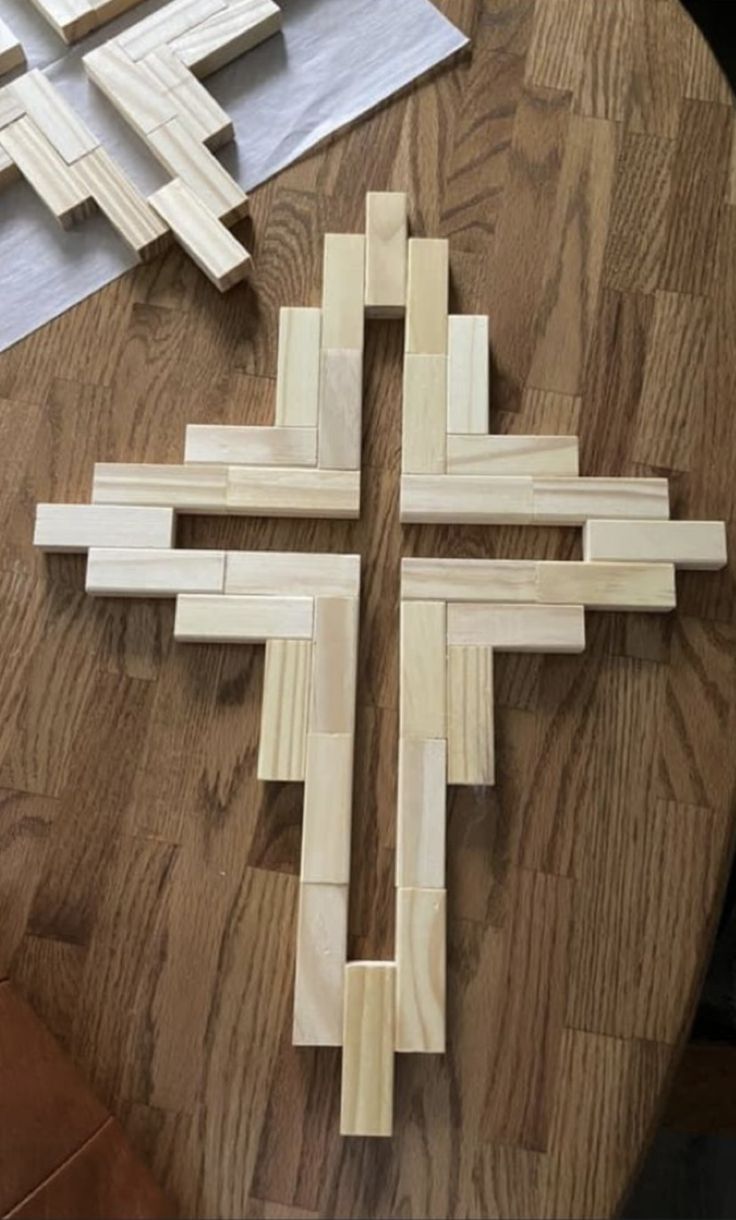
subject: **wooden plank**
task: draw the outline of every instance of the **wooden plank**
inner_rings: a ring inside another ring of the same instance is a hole
[[[185,69],[185,80],[169,89],[169,98],[176,105],[179,119],[190,129],[197,139],[204,143],[212,151],[234,138],[234,125],[229,115],[216,101],[212,95],[189,71]],[[147,57],[142,63],[148,65],[151,57]],[[155,60],[153,65],[158,66],[160,60]]]
[[[71,43],[89,34],[97,25],[97,17],[88,0],[32,0],[35,6],[64,42]]]
[[[6,22],[0,19],[0,76],[24,65],[26,61],[23,47]]]
[[[316,427],[318,420],[320,378],[321,310],[313,308],[282,308],[279,312],[278,362],[277,369],[275,421],[277,426],[301,426]]]
[[[396,968],[393,962],[352,962],[346,965],[340,1130],[342,1136],[387,1137],[393,1133],[393,1106]]]
[[[179,118],[167,121],[147,134],[147,145],[165,168],[197,197],[208,211],[224,224],[229,225],[248,214],[248,199],[246,194],[209,150],[197,141]],[[171,183],[151,197],[152,202],[164,192],[167,199]],[[172,228],[177,231],[169,216],[164,216]],[[194,240],[194,229],[189,227],[190,240]],[[184,228],[185,221],[182,216],[177,223]]]
[[[307,738],[300,877],[303,883],[348,884],[350,879],[350,856],[352,809],[354,738],[348,734],[325,734],[310,732]]]
[[[276,466],[315,466],[317,454],[317,433],[315,428],[287,427],[207,425],[191,424],[186,427],[184,460],[188,463],[200,462]]]
[[[193,189],[184,181],[176,178],[150,196],[149,203],[170,227],[178,242],[211,282],[222,292],[248,277],[251,270],[251,259],[249,253],[229,232]]]
[[[665,563],[596,563],[543,561],[538,564],[538,596],[540,601],[553,604],[575,602],[592,609],[610,609],[640,611],[670,611],[676,604],[674,565]]]
[[[307,639],[312,637],[314,607],[312,598],[282,597],[256,597],[229,595],[184,594],[177,596],[174,629],[174,639],[185,642],[263,643],[270,639]]]
[[[429,739],[402,737],[399,743],[399,762],[396,843],[396,887],[425,887],[443,889],[446,883],[446,864],[445,857],[446,823],[447,743],[444,739]]]
[[[75,172],[75,167],[67,164],[37,128],[29,117],[24,116],[0,130],[0,145],[16,165],[21,174],[37,193],[42,201],[65,229],[91,213],[93,206],[89,193]]]
[[[336,598],[319,596],[314,599],[314,642],[310,723],[310,733],[354,735],[357,676],[359,605],[358,598]]]
[[[489,318],[485,315],[451,315],[448,319],[448,376],[446,429],[448,433],[486,435],[489,430]]]
[[[499,476],[408,474],[401,478],[401,521],[407,523],[421,522],[486,524],[529,523],[533,520],[533,482],[532,478]]]
[[[586,561],[615,561],[664,562],[673,563],[676,568],[703,570],[723,569],[727,562],[726,523],[718,521],[618,521],[595,520],[586,523],[583,536],[583,554]]]
[[[321,366],[318,427],[319,445],[318,465],[320,469],[357,470],[360,466],[362,429],[363,350],[349,349],[324,349],[321,354]]]
[[[229,466],[227,470],[227,507],[229,512],[253,516],[358,518],[360,509],[360,472],[324,470],[303,468],[273,468],[238,466]]]
[[[98,207],[125,242],[143,262],[157,255],[170,240],[170,232],[168,226],[149,204],[103,148],[99,148],[75,162],[75,170],[80,180]]]
[[[210,550],[99,548],[89,550],[86,573],[86,593],[94,595],[137,597],[173,597],[180,593],[220,593],[224,592],[225,552]]]
[[[401,598],[411,600],[427,600],[527,602],[537,600],[537,563],[533,560],[511,560],[404,558],[401,562]]]
[[[346,349],[363,350],[364,333],[365,237],[361,234],[344,234],[326,233],[324,239],[322,317],[322,349]]]
[[[493,651],[491,647],[450,645],[448,649],[448,713],[447,782],[451,784],[489,786],[495,783],[493,659]]]
[[[0,89],[0,129],[14,122],[25,115],[25,109],[21,104],[15,94],[12,85],[8,85]]]
[[[400,618],[400,737],[446,738],[446,607],[444,601],[401,602]]]
[[[447,469],[450,474],[526,475],[577,476],[579,467],[578,438],[571,436],[469,435],[450,434],[447,438]]]
[[[13,82],[13,93],[38,129],[67,163],[72,163],[99,147],[99,143],[61,94],[41,71],[33,69]]]
[[[306,773],[306,745],[312,662],[312,642],[307,640],[272,640],[266,641],[257,771],[257,779],[265,781],[303,781]]]
[[[595,517],[617,519],[667,519],[669,515],[669,486],[666,478],[551,478],[547,479],[535,478],[533,482],[534,519],[539,523],[581,525],[587,520]]]
[[[257,551],[252,552],[232,551],[226,553],[225,592],[234,594],[316,596],[346,598],[359,596],[361,559],[360,555],[351,555],[287,552]]]
[[[447,645],[472,645],[490,647],[497,651],[524,652],[579,653],[585,649],[585,617],[583,604],[542,604],[528,605],[488,603],[462,603],[449,602],[447,606]],[[564,600],[568,603],[573,603],[573,588]],[[575,565],[555,564],[555,568]]]
[[[408,223],[406,194],[401,192],[368,192],[366,198],[366,265],[365,298],[366,316],[374,318],[395,318],[404,316],[406,305],[407,252]]]
[[[169,44],[191,29],[227,7],[227,0],[174,0],[120,34],[116,40],[131,59],[137,60],[155,50],[164,44]]]
[[[446,438],[447,358],[442,355],[407,354],[404,359],[402,417],[402,472],[416,474],[444,474],[446,462]]]
[[[46,551],[85,551],[91,547],[150,548],[168,548],[173,546],[175,521],[173,510],[169,508],[124,507],[80,504],[55,504],[39,503],[36,507],[34,546]]]
[[[199,77],[204,77],[216,71],[279,31],[281,27],[281,10],[272,0],[229,0],[227,6],[174,38],[166,40],[174,54]]]
[[[408,245],[407,312],[406,318],[405,349],[408,353],[447,355],[448,344],[449,247],[446,239],[411,238]]]
[[[442,889],[401,888],[397,891],[396,970],[396,1050],[402,1052],[443,1054],[445,1050],[446,1030],[446,891]]]
[[[95,504],[163,505],[187,512],[224,512],[226,508],[227,467],[212,465],[172,465],[111,463],[96,463],[94,467],[92,499]]]
[[[166,92],[148,65],[134,63],[114,40],[86,54],[83,59],[85,70],[95,84],[130,125],[146,140],[149,133],[165,123],[178,117],[180,109],[175,100]]]
[[[346,957],[347,951],[348,885],[301,884],[300,888],[296,954],[293,1036],[295,1046],[340,1046],[343,1040],[343,1005]]]

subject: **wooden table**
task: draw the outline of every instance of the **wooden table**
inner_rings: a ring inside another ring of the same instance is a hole
[[[679,578],[679,610],[669,617],[590,615],[585,656],[498,658],[498,786],[490,792],[453,791],[449,819],[449,1046],[446,1058],[404,1057],[398,1065],[394,1140],[342,1141],[338,1134],[339,1053],[290,1047],[291,989],[301,790],[254,779],[263,655],[256,649],[172,645],[172,606],[86,598],[80,558],[43,559],[29,547],[34,501],[87,499],[93,460],[180,461],[186,421],[270,422],[278,306],[319,302],[322,232],[362,228],[365,189],[409,189],[414,232],[450,237],[454,310],[491,313],[494,429],[580,433],[585,474],[668,473],[678,516],[735,518],[736,175],[730,97],[709,53],[676,0],[492,0],[444,2],[474,36],[474,52],[257,191],[252,199],[256,284],[221,298],[177,252],[122,279],[0,358],[0,587],[3,594],[0,963],[57,1033],[184,1211],[197,1216],[607,1216],[616,1208],[649,1139],[693,1009],[729,862],[736,758],[736,602],[732,571]],[[392,955],[399,555],[408,554],[576,557],[580,541],[572,530],[399,527],[397,509],[402,327],[387,321],[368,325],[363,514],[358,524],[187,519],[179,532],[182,545],[360,550],[365,564],[351,927],[352,955]]]

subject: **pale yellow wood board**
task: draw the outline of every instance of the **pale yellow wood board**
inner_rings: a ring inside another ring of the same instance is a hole
[[[6,22],[0,19],[0,76],[25,64],[25,53],[20,42]]]
[[[200,462],[276,466],[315,466],[317,454],[317,433],[315,428],[223,425],[190,425],[186,426],[184,459],[188,464]]]
[[[537,600],[537,563],[533,560],[511,560],[404,558],[401,562],[401,599],[420,600],[444,599],[456,601],[475,601],[528,602]]]
[[[448,345],[449,248],[447,239],[411,238],[408,244],[407,303],[405,341],[406,353],[447,355]]]
[[[171,508],[120,507],[116,506],[77,504],[53,504],[39,503],[36,507],[34,545],[42,550],[78,552],[87,550],[91,547],[120,548],[168,548],[173,546],[174,532],[174,514]]]
[[[727,540],[725,523],[721,521],[622,521],[593,520],[586,523],[583,536],[583,553],[586,561],[613,561],[672,562],[676,568],[710,570],[720,569],[727,564]]]
[[[363,349],[364,332],[365,237],[361,234],[342,234],[326,233],[324,239],[322,315],[322,349]]]
[[[400,1052],[443,1054],[445,1049],[446,1031],[446,890],[431,888],[399,888],[397,892],[396,945],[397,990],[396,1049]]]
[[[366,267],[365,294],[366,316],[376,318],[392,318],[404,316],[406,304],[407,250],[408,221],[407,216],[407,195],[402,192],[368,192],[366,199]]]
[[[399,743],[399,758],[396,842],[396,885],[443,888],[446,880],[446,862],[445,858],[446,826],[447,742],[443,739],[429,739],[402,737]]]
[[[393,962],[351,962],[346,966],[344,985],[345,991],[340,1130],[342,1136],[391,1136],[393,1127],[393,1105],[396,968]]]
[[[227,7],[208,17],[177,37],[167,41],[175,55],[188,67],[200,77],[209,75],[279,31],[281,27],[281,10],[272,0],[229,0]]]
[[[326,734],[310,732],[307,737],[301,860],[301,882],[309,883],[349,884],[350,872],[354,739],[351,734]]]
[[[404,360],[402,416],[402,472],[414,474],[444,474],[446,462],[446,420],[447,360],[445,356],[406,353]]]
[[[360,472],[324,470],[303,468],[277,468],[230,466],[227,470],[227,507],[229,512],[245,515],[262,516],[358,518],[360,510]]]
[[[449,645],[448,650],[448,708],[447,779],[449,784],[481,786],[492,786],[495,782],[493,659],[493,650],[489,647]]]
[[[533,515],[533,479],[508,476],[442,475],[408,475],[401,478],[401,520],[406,523],[435,522],[482,524],[531,523]]]
[[[341,1046],[343,1035],[343,1004],[347,945],[348,885],[300,884],[296,953],[293,1040],[295,1046]]]
[[[287,782],[304,780],[306,767],[306,742],[311,681],[312,647],[311,640],[270,640],[266,642],[257,772],[258,780]]]
[[[313,627],[313,602],[312,598],[282,597],[258,597],[227,595],[184,594],[177,596],[174,629],[174,639],[184,642],[262,643],[270,639],[311,639]]]
[[[474,645],[490,647],[497,651],[526,652],[579,653],[585,649],[585,618],[583,606],[570,604],[538,604],[530,605],[487,603],[449,602],[447,606],[447,645]]]
[[[32,0],[35,6],[56,32],[65,42],[70,43],[85,36],[93,30],[97,24],[97,15],[88,0]]]
[[[224,513],[226,508],[227,467],[213,465],[173,465],[106,463],[96,463],[94,469],[92,499],[95,504],[162,505],[189,512]]]
[[[407,601],[400,604],[400,732],[401,737],[446,738],[446,606],[444,601]]]
[[[132,127],[145,139],[152,130],[179,116],[180,108],[174,99],[169,95],[146,63],[133,63],[121,48],[113,41],[102,45],[85,55],[83,61],[86,72],[101,91]]]
[[[315,596],[346,598],[359,596],[361,556],[354,555],[284,552],[252,552],[232,551],[226,553],[225,591],[232,594]]]
[[[33,188],[41,200],[63,227],[69,227],[77,221],[89,215],[94,208],[88,191],[75,171],[75,167],[65,162],[28,116],[24,116],[0,130],[0,145],[15,164],[20,173]]]
[[[591,609],[606,609],[659,612],[674,609],[676,602],[674,565],[665,563],[599,563],[542,561],[538,565],[538,597],[540,601],[554,604],[572,602],[579,603]]]
[[[190,128],[193,134],[211,150],[217,149],[234,137],[234,125],[229,116],[216,101],[207,88],[200,83],[190,72],[185,70],[186,80],[173,86],[169,92],[169,97],[177,109],[179,119]],[[158,67],[160,60],[154,60],[153,67]],[[148,65],[150,57],[140,63]]]
[[[75,171],[98,207],[125,242],[142,261],[156,256],[170,239],[170,231],[168,226],[143,197],[103,148],[99,148],[75,162]]]
[[[119,35],[116,41],[133,60],[137,60],[154,51],[164,44],[168,44],[217,13],[227,8],[227,0],[174,0],[173,3],[166,4]]]
[[[461,435],[452,433],[447,438],[447,469],[449,474],[577,476],[579,466],[578,441],[576,437],[556,436],[486,435]]]
[[[7,85],[0,90],[0,129],[6,126],[24,116],[25,110],[15,95],[12,85]]]
[[[175,179],[150,196],[149,203],[170,227],[178,242],[212,283],[223,292],[249,276],[251,269],[251,258],[247,251],[227,230],[194,189],[181,179]]]
[[[231,224],[247,214],[248,202],[246,194],[207,148],[200,144],[179,119],[175,118],[150,131],[146,137],[149,148],[170,173],[190,190],[213,215],[224,224]],[[168,190],[168,186],[158,191],[152,199],[159,197]],[[194,232],[190,230],[190,240],[194,241]],[[182,218],[179,222],[183,228],[184,222]]]
[[[314,641],[310,733],[354,735],[357,675],[359,612],[358,598],[316,597],[314,608]]]
[[[137,597],[173,597],[180,593],[222,593],[224,589],[225,551],[140,548],[95,548],[89,550],[86,573],[86,592],[93,595]]]
[[[12,83],[13,92],[36,127],[49,141],[61,157],[68,163],[72,163],[99,146],[99,142],[68,104],[63,96],[40,70],[35,69],[25,73]]]
[[[279,314],[279,326],[275,421],[276,425],[317,427],[318,418],[320,375],[321,311],[315,308],[281,307]]]
[[[664,478],[583,478],[574,479],[556,478],[535,478],[533,493],[534,520],[550,524],[583,525],[587,519],[598,517],[602,518],[665,519],[669,518],[669,491],[668,480]]]
[[[321,354],[318,433],[319,437],[318,465],[320,469],[359,470],[361,451],[363,357],[362,349],[324,349]]]
[[[489,429],[489,334],[488,317],[484,315],[450,315],[448,319],[448,374],[446,427],[447,433],[487,434]]]

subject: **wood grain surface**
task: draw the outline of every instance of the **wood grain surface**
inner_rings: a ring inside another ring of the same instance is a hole
[[[263,649],[172,643],[173,605],[86,597],[82,560],[31,550],[34,502],[88,500],[93,461],[181,462],[184,424],[272,424],[279,305],[318,305],[324,231],[362,232],[366,190],[407,190],[414,234],[450,238],[453,313],[490,314],[493,432],[579,432],[583,474],[670,476],[675,515],[726,520],[735,550],[736,200],[728,177],[735,113],[712,57],[677,0],[443,0],[443,8],[474,35],[473,50],[253,193],[254,283],[221,297],[177,250],[128,275],[0,357],[0,649],[0,963],[55,1031],[186,1216],[608,1216],[616,1209],[651,1135],[692,1012],[730,859],[736,762],[736,593],[732,572],[677,574],[679,610],[667,616],[588,614],[585,654],[496,658],[496,789],[449,789],[447,1055],[398,1057],[395,1137],[381,1142],[339,1138],[339,1050],[290,1046],[302,787],[256,780]],[[366,323],[362,519],[348,522],[182,518],[179,546],[360,552],[363,574],[349,940],[351,958],[392,958],[398,709],[399,561],[402,555],[579,559],[575,530],[398,525],[398,486],[403,333],[398,321]]]

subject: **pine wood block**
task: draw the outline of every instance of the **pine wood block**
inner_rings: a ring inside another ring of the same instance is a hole
[[[76,161],[75,169],[81,181],[98,207],[121,237],[143,262],[157,255],[170,240],[169,228],[133,185],[103,148],[99,148]]]
[[[173,597],[180,593],[220,593],[224,592],[225,551],[162,549],[93,548],[88,553],[86,577],[86,592],[93,595],[137,597]]]
[[[322,316],[322,349],[363,349],[364,327],[365,237],[361,234],[342,234],[326,233],[324,240]]]
[[[453,601],[508,602],[534,602],[537,595],[537,562],[533,560],[511,560],[404,558],[401,564],[401,599],[418,600],[448,599]]]
[[[263,643],[270,639],[311,639],[313,628],[313,600],[309,598],[285,597],[255,597],[228,595],[185,594],[177,596],[174,632],[174,639],[185,642]]]
[[[31,70],[13,82],[13,92],[34,124],[67,163],[72,163],[99,147],[99,142],[66,102],[63,96],[40,70]]]
[[[93,206],[88,193],[75,171],[75,167],[67,164],[43,135],[27,115],[0,130],[0,145],[12,160],[21,174],[33,188],[43,202],[64,228],[89,215]]]
[[[711,570],[723,568],[727,562],[727,544],[725,523],[717,521],[617,521],[594,520],[586,523],[583,536],[584,560],[593,562],[610,561],[670,562],[677,568]]]
[[[420,888],[400,888],[397,892],[396,965],[396,1049],[400,1052],[429,1053],[441,1054],[445,1052],[446,1027],[446,893],[444,889]]]
[[[221,223],[229,225],[248,214],[248,197],[209,150],[197,141],[180,119],[175,118],[148,132],[147,141],[152,152],[174,177],[179,179]],[[171,183],[156,194],[168,191]]]
[[[249,276],[251,269],[251,259],[249,253],[229,232],[193,189],[180,179],[175,179],[150,196],[149,203],[169,226],[181,246],[219,291],[223,292]]]
[[[181,465],[131,464],[121,463],[96,463],[94,469],[92,499],[95,504],[162,505],[191,513],[221,513],[226,511],[227,467],[201,464]]]
[[[406,318],[405,348],[407,353],[447,355],[448,342],[449,245],[446,239],[411,238],[408,243],[407,313]]]
[[[175,55],[198,76],[203,77],[216,71],[279,31],[281,27],[281,13],[279,7],[270,0],[229,0],[227,6],[173,39],[166,40]]]
[[[407,601],[400,604],[400,737],[412,737],[445,739],[447,734],[446,717],[446,606],[444,601]]]
[[[362,422],[363,351],[358,349],[324,349],[321,354],[321,366],[318,427],[319,445],[318,465],[320,469],[357,470],[360,466]]]
[[[161,44],[137,61],[138,65],[152,73],[159,87],[166,93],[171,93],[180,85],[196,84],[199,90],[211,96],[206,88],[196,81],[191,72],[174,54],[167,44]]]
[[[8,85],[0,89],[0,129],[9,125],[18,119],[23,117],[26,112],[14,92],[12,85]]]
[[[532,478],[499,476],[408,474],[401,477],[401,521],[407,523],[431,522],[440,523],[497,524],[530,523],[533,517],[533,482]]]
[[[35,6],[65,43],[71,43],[89,34],[97,25],[97,17],[88,0],[32,0]]]
[[[339,555],[312,553],[278,552],[248,552],[234,551],[226,553],[225,592],[234,594],[315,596],[343,598],[358,597],[360,589],[361,555]]]
[[[447,742],[443,739],[429,739],[402,737],[399,743],[399,758],[396,860],[396,886],[444,888],[446,881],[445,845],[446,829]]]
[[[216,463],[276,466],[314,466],[317,458],[317,433],[315,428],[251,426],[186,425],[185,463]]]
[[[134,63],[114,40],[95,49],[84,56],[83,63],[89,77],[130,125],[145,139],[152,131],[179,116],[180,108],[175,99],[166,92],[156,76],[147,65]]]
[[[267,640],[266,646],[257,771],[257,779],[265,781],[303,781],[306,773],[306,745],[312,662],[312,643],[308,640]]]
[[[669,493],[668,480],[663,478],[551,478],[547,479],[535,478],[533,485],[534,520],[540,523],[582,525],[590,518],[617,518],[667,519],[669,515]]]
[[[446,422],[447,360],[445,356],[407,353],[404,359],[402,416],[402,472],[416,474],[444,474],[446,462]]]
[[[186,80],[170,88],[169,96],[177,108],[179,119],[191,130],[193,134],[211,150],[218,148],[234,138],[234,125],[229,116],[206,88],[186,69]],[[148,58],[141,63],[148,65]]]
[[[448,378],[446,428],[448,433],[469,434],[487,434],[489,430],[489,321],[487,315],[451,315],[448,319]]]
[[[565,436],[473,435],[450,434],[447,438],[447,469],[450,474],[505,475],[526,475],[577,476],[579,467],[578,438]]]
[[[280,308],[275,419],[276,426],[299,426],[316,427],[318,420],[320,381],[321,310],[313,308]]]
[[[85,551],[92,547],[117,548],[169,548],[173,546],[175,523],[173,510],[169,508],[124,507],[80,504],[53,504],[39,503],[36,508],[34,546],[47,551]]]
[[[277,468],[230,466],[227,470],[227,506],[229,512],[245,515],[259,516],[358,518],[360,509],[360,471],[339,471],[289,467]]]
[[[340,1046],[343,1040],[343,1015],[348,913],[348,885],[302,884],[300,888],[296,952],[293,1040],[295,1046]]]
[[[393,1106],[396,969],[394,962],[351,962],[345,967],[343,1045],[340,1131],[343,1136],[373,1137],[390,1137],[393,1129]]]
[[[516,604],[449,602],[447,606],[447,645],[471,645],[489,647],[497,651],[516,652],[581,653],[585,647],[585,618],[583,604],[539,604],[523,606]],[[565,601],[570,603],[574,600],[571,594]],[[550,603],[558,599],[549,598]]]
[[[319,597],[314,598],[314,641],[310,733],[354,735],[357,678],[359,603],[357,598]]]
[[[495,784],[493,658],[493,650],[489,646],[448,646],[448,774],[447,779],[449,784],[488,786]]]
[[[141,1],[139,0],[91,0],[92,7],[94,10],[98,27],[115,19],[125,13]]]
[[[0,76],[26,63],[25,54],[22,46],[8,25],[0,18]]]
[[[173,0],[119,35],[116,41],[131,59],[138,60],[165,44],[169,44],[193,28],[227,7],[227,0]]]
[[[543,561],[538,564],[538,597],[540,601],[555,604],[566,602],[578,603],[590,609],[608,609],[657,612],[672,610],[676,603],[674,565],[666,563],[600,563]]]
[[[407,250],[408,225],[407,198],[404,192],[368,192],[366,199],[366,260],[365,303],[367,316],[374,318],[395,318],[404,316],[406,304]]]
[[[327,883],[348,885],[350,877],[350,853],[352,809],[354,738],[348,734],[333,734],[309,733],[307,738],[301,861],[301,882],[306,883]]]

